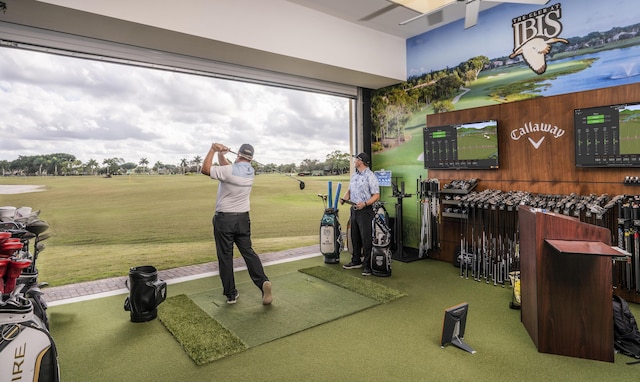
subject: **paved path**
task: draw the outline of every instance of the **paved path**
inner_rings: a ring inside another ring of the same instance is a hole
[[[119,277],[54,287],[43,287],[45,301],[51,306],[107,296],[127,293],[125,282],[128,278],[128,274]],[[208,263],[158,271],[158,278],[167,282],[167,284],[176,283],[218,274],[218,263],[216,261]],[[309,246],[276,252],[261,254],[260,256],[265,266],[290,261],[317,256],[322,256],[317,245]],[[242,258],[235,258],[234,263],[234,269],[239,270],[247,269]]]

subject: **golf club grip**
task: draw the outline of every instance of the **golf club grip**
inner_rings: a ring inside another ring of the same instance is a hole
[[[348,200],[341,198],[340,200],[347,204],[352,205],[356,205],[356,203],[350,200]]]
[[[334,202],[333,208],[336,210],[338,209],[338,204],[340,196],[341,188],[342,185],[341,182],[338,182],[337,185]]]

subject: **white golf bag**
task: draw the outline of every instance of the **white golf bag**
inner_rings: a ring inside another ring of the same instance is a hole
[[[340,262],[340,255],[343,249],[343,243],[340,224],[337,209],[331,208],[326,208],[322,217],[320,227],[320,250],[324,257],[324,262],[328,264],[336,264]]]

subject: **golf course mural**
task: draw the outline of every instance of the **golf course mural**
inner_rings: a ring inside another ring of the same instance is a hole
[[[404,247],[418,248],[420,240],[421,202],[419,192],[420,182],[429,178],[424,159],[425,147],[423,132],[429,125],[429,114],[476,108],[543,97],[637,83],[640,78],[640,9],[635,0],[566,0],[547,3],[543,6],[504,3],[481,12],[478,25],[465,30],[462,19],[407,40],[407,80],[400,84],[377,90],[372,94],[372,169],[391,171],[394,185],[406,184],[402,199],[392,187],[382,187],[382,196],[392,217],[397,203],[402,205]]]

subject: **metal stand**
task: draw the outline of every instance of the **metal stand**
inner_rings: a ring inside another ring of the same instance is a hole
[[[412,194],[406,194],[405,191],[404,182],[401,182],[401,187],[399,190],[396,184],[392,182],[393,191],[393,195],[391,195],[397,199],[395,206],[395,214],[394,235],[393,240],[395,245],[392,257],[392,259],[404,262],[409,262],[421,259],[420,258],[417,253],[414,255],[406,253],[403,244],[403,221],[402,202],[404,198],[412,197]]]
[[[452,340],[451,344],[455,346],[472,354],[475,354],[476,352],[460,338],[458,336],[454,336]]]

